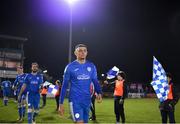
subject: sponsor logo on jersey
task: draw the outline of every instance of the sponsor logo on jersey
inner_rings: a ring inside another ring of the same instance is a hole
[[[38,84],[38,82],[36,81],[31,81],[31,84]]]
[[[90,76],[85,74],[81,74],[83,75],[78,75],[77,78],[79,80],[86,80],[90,79]]]

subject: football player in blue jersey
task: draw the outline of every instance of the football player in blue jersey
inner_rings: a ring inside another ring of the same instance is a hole
[[[39,67],[37,63],[35,62],[36,63],[32,63],[32,68],[31,66],[32,73],[28,74],[25,79],[25,82],[24,82],[20,92],[18,96],[18,99],[20,99],[20,97],[24,90],[27,88],[27,93],[28,101],[27,99],[28,107],[28,123],[35,123],[35,117],[38,115],[39,111],[40,95],[40,91],[42,87],[43,80],[43,76],[40,74],[38,72]]]
[[[17,120],[18,122],[22,122],[24,118],[26,109],[26,98],[27,90],[24,90],[24,91],[21,96],[20,99],[19,101],[18,99],[18,108],[19,118]],[[23,67],[22,66],[18,66],[17,69],[18,74],[14,82],[14,86],[13,84],[14,89],[18,90],[17,91],[17,95],[19,95],[20,91],[25,79],[26,75],[23,71]]]
[[[68,87],[69,82],[70,84],[69,99],[71,107],[70,108],[72,116],[73,121],[77,123],[88,123],[90,106],[91,102],[91,98],[90,87],[91,82],[93,82],[95,88],[95,92],[97,92],[97,99],[100,103],[102,100],[102,93],[101,88],[98,81],[97,77],[97,73],[95,65],[93,63],[86,60],[87,52],[87,46],[83,44],[78,44],[75,48],[75,54],[77,59],[71,63],[66,66],[64,73],[64,77],[61,91],[60,95],[59,106],[59,112],[61,116],[64,114],[64,108],[63,104],[66,91]]]
[[[8,98],[11,92],[11,82],[9,80],[5,80],[2,82],[3,96],[3,101],[5,106],[7,106],[8,102]]]

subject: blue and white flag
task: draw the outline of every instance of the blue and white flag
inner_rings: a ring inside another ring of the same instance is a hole
[[[167,79],[166,73],[162,66],[154,56],[153,58],[153,82],[152,80],[151,84],[153,88],[156,93],[157,96],[161,103],[162,102],[164,101],[167,100],[169,91],[169,87]]]
[[[107,79],[112,79],[116,77],[119,71],[119,70],[120,69],[115,66],[107,72]]]
[[[49,85],[48,92],[49,93],[54,94],[54,96],[57,92],[59,88],[57,85],[51,85],[53,84]]]
[[[51,83],[47,81],[46,80],[43,84],[43,87],[51,85],[53,83]]]

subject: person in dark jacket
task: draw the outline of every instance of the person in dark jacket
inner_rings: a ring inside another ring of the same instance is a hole
[[[169,123],[175,123],[175,117],[174,113],[175,109],[175,105],[176,105],[179,99],[179,97],[175,88],[172,82],[172,75],[169,73],[167,73],[167,77],[169,85],[169,91],[167,100],[163,102],[161,102],[159,106],[161,114],[162,119],[162,123],[167,123],[168,117],[169,119]]]
[[[105,81],[106,84],[114,84],[114,110],[116,117],[116,123],[120,123],[120,116],[123,124],[124,122],[125,124],[125,120],[124,105],[124,100],[127,96],[127,86],[125,82],[126,80],[126,76],[124,72],[122,71],[120,71],[117,75],[115,81],[111,82],[113,83],[107,83],[110,81],[106,82],[108,81]]]

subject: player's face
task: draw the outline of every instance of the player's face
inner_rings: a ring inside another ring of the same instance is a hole
[[[83,60],[81,59],[86,59],[87,55],[87,48],[85,47],[80,47],[75,50],[75,54],[77,58],[78,59]]]
[[[123,79],[119,74],[117,77],[118,80],[122,81]]]
[[[169,84],[172,79],[169,77],[167,77],[168,82]]]
[[[32,72],[34,72],[34,73],[38,71],[38,65],[37,64],[33,64],[31,70],[32,68]]]
[[[17,70],[18,74],[22,74],[23,72],[23,68],[21,67],[17,67]]]

